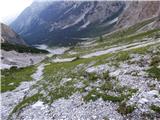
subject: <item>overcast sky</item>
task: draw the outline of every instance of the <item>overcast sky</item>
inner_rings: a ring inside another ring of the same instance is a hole
[[[15,18],[27,7],[34,1],[32,0],[0,0],[0,22],[6,23],[6,24],[10,22]]]

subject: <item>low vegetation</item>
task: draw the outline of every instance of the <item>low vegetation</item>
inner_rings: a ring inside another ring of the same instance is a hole
[[[160,56],[155,56],[151,59],[150,66],[155,66],[159,65],[160,61]]]
[[[32,47],[20,45],[17,44],[17,45],[6,43],[1,43],[1,49],[8,51],[10,51],[14,50],[20,53],[48,53],[48,51],[44,50],[42,50]]]
[[[158,113],[160,113],[160,106],[152,105],[151,104],[151,108],[150,106],[151,110],[152,110]]]
[[[133,112],[135,110],[135,106],[131,105],[133,106],[129,106],[125,104],[127,103],[124,102],[120,103],[120,104],[117,110],[117,111],[123,115],[126,115]]]
[[[32,80],[31,76],[36,70],[35,66],[31,66],[29,67],[21,68],[13,67],[10,69],[9,70],[7,69],[1,71],[1,76],[2,74],[1,81],[1,92],[4,92],[13,90],[20,85],[20,83],[24,81],[28,81]]]
[[[147,71],[149,75],[150,76],[157,79],[158,80],[160,80],[160,68],[158,68],[155,66],[152,67],[147,70]]]
[[[13,110],[12,113],[18,112],[19,110],[37,101],[42,97],[42,96],[43,95],[38,93],[30,97],[23,99],[23,101],[18,104]]]
[[[129,53],[127,52],[122,52],[117,55],[115,56],[117,56],[116,59],[118,61],[125,61],[129,59],[130,59]]]

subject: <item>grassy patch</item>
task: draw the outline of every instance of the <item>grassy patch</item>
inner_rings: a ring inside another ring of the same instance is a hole
[[[91,90],[85,97],[84,95],[84,101],[86,101],[86,102],[91,100],[94,101],[98,99],[99,98],[101,98],[105,101],[120,102],[122,102],[124,100],[129,99],[127,98],[131,96],[131,94],[130,93],[125,95],[123,94],[121,94],[118,96],[109,95],[105,92],[102,93],[101,91],[101,93],[95,89]],[[105,89],[109,89],[107,88],[101,88],[105,90]]]
[[[125,61],[129,59],[130,59],[129,53],[127,52],[121,52],[117,55],[116,60],[119,61]]]
[[[109,81],[107,82],[105,82],[105,83],[101,85],[100,89],[104,91],[108,90],[112,90],[113,88],[113,86],[111,82]]]
[[[101,95],[96,89],[92,89],[87,95],[83,97],[84,101],[86,101],[86,102],[91,100],[94,101],[101,97]]]
[[[4,92],[13,90],[20,85],[20,83],[24,81],[28,81],[32,80],[31,76],[36,70],[35,66],[29,66],[31,67],[19,68],[15,68],[15,67],[8,70],[9,69],[2,70],[1,73],[2,74],[1,81],[1,92]]]
[[[126,97],[122,95],[118,96],[113,96],[109,95],[105,94],[107,95],[103,94],[102,95],[102,99],[105,101],[109,100],[107,101],[118,102],[122,102],[125,98]]]
[[[158,68],[155,66],[154,66],[149,69],[147,71],[149,75],[150,76],[154,78],[158,78],[156,79],[160,80],[160,68]]]
[[[48,101],[48,103],[52,103],[53,101],[58,99],[61,98],[65,98],[66,99],[78,90],[72,85],[64,85],[66,86],[61,86],[57,87],[52,91],[49,93],[50,98],[51,97],[50,101]]]
[[[87,73],[88,80],[92,81],[96,81],[98,79],[98,75],[96,73],[92,72],[91,73]]]
[[[110,80],[110,78],[109,71],[107,71],[103,73],[103,79],[108,80],[106,81]]]
[[[32,96],[25,99],[16,106],[13,110],[11,114],[12,114],[19,111],[20,110],[25,107],[32,103],[36,102],[37,101],[42,97],[42,94],[36,94]]]

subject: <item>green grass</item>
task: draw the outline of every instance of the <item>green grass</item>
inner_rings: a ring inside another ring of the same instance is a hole
[[[2,70],[1,73],[2,74],[1,81],[1,92],[4,92],[13,90],[20,85],[20,83],[24,81],[28,81],[32,80],[31,76],[36,70],[35,66],[29,66],[31,67],[19,68],[15,68],[15,67],[8,70],[9,69]]]
[[[44,50],[42,50],[32,47],[22,45],[14,44],[5,43],[1,43],[1,49],[8,51],[10,51],[14,50],[21,53],[26,53],[24,52],[29,53],[48,53],[48,51]]]
[[[112,96],[105,93],[100,93],[95,89],[94,89],[90,91],[87,95],[83,97],[84,101],[88,102],[89,101],[91,100],[94,101],[100,98],[101,98],[105,101],[120,102],[122,102],[125,98],[126,97],[122,95],[118,96]]]
[[[83,97],[86,102],[91,100],[94,101],[98,99],[98,98],[102,98],[105,101],[119,102],[123,102],[121,101],[126,100],[130,98],[133,94],[137,92],[137,90],[136,89],[132,89],[127,87],[123,87],[121,86],[119,87],[115,84],[110,83],[112,82],[107,82],[103,84],[99,87],[99,88],[101,92],[97,91],[97,89],[95,88],[90,91],[89,92],[86,96]],[[120,94],[117,96],[115,96],[107,94],[107,91],[117,92]],[[115,90],[115,88],[119,89],[120,90]]]
[[[66,85],[57,87],[52,91],[49,93],[49,96],[52,98],[48,101],[46,102],[49,103],[53,103],[53,101],[58,99],[61,98],[65,98],[66,99],[70,96],[77,91],[79,90],[77,89],[72,85],[74,84],[69,84],[71,85]]]
[[[96,81],[99,77],[96,73],[92,72],[93,73],[87,73],[88,80],[92,81]]]
[[[111,82],[110,81],[106,81],[105,83],[100,86],[100,89],[104,91],[108,90],[112,90],[113,88],[113,86]]]
[[[118,102],[122,102],[125,98],[126,97],[122,95],[118,96],[113,96],[109,95],[105,94],[107,95],[103,94],[101,95],[103,100],[106,101]]]
[[[127,52],[121,52],[117,55],[116,56],[116,60],[119,61],[125,61],[129,59],[130,59],[129,53]]]
[[[149,75],[150,76],[154,78],[158,78],[156,79],[160,81],[160,68],[158,68],[155,66],[154,66],[149,69],[147,71]]]
[[[103,79],[107,80],[106,81],[110,80],[110,78],[109,71],[107,71],[103,73]]]
[[[42,94],[38,94],[38,93],[30,97],[26,98],[19,103],[12,111],[10,115],[19,111],[23,108],[29,105],[30,104],[35,102],[39,100],[42,96]]]

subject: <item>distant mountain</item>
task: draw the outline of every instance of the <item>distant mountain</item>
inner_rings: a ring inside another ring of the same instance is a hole
[[[93,37],[110,31],[118,19],[117,18],[123,10],[125,6],[124,2],[114,1],[113,2],[109,1],[97,2],[99,1],[81,2],[83,1],[71,2],[65,2],[63,1],[57,2],[53,1],[55,2],[35,2],[29,7],[24,10],[20,15],[11,25],[12,28],[24,38],[27,43],[32,44],[39,44],[43,43],[51,45],[60,45],[60,44],[64,45],[74,43],[80,41],[76,38],[90,37]]]
[[[1,42],[3,43],[16,44],[23,45],[27,45],[24,40],[19,36],[21,35],[19,35],[12,29],[8,26],[2,23],[0,23],[1,29]]]

